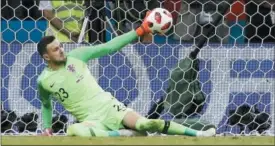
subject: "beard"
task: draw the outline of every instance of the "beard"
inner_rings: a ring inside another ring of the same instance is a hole
[[[58,66],[61,65],[65,64],[67,60],[67,58],[62,59],[64,60],[53,60],[52,63]]]

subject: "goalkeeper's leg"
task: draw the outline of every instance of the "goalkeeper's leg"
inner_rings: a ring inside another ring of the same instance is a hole
[[[90,137],[110,137],[127,136],[139,136],[141,135],[137,132],[133,130],[123,129],[110,131],[93,126],[86,122],[84,124],[84,122],[82,123],[78,123],[70,125],[67,130],[67,135],[70,136]]]
[[[89,137],[113,137],[120,136],[119,132],[117,131],[109,131],[103,130],[93,126],[88,126],[82,123],[77,123],[69,126],[67,130],[67,134],[68,136],[72,136]]]
[[[205,131],[198,131],[184,126],[179,124],[172,121],[166,121],[159,119],[148,119],[144,117],[140,116],[140,115],[133,111],[129,111],[125,116],[123,120],[123,124],[130,128],[135,129],[142,132],[148,131],[149,132],[157,132],[166,134],[171,135],[178,135],[197,136],[213,136],[216,134],[216,130],[215,128],[211,128]]]

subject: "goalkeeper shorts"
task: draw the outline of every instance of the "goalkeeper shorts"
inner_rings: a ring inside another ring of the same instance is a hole
[[[124,117],[129,111],[133,111],[133,109],[129,108],[127,108],[124,104],[120,102],[115,98],[113,98],[108,104],[107,108],[103,108],[96,112],[96,115],[94,114],[89,115],[87,118],[85,118],[83,122],[87,122],[91,123],[97,128],[99,128],[103,130],[112,130],[125,129],[122,122]],[[104,107],[106,107],[105,105]]]

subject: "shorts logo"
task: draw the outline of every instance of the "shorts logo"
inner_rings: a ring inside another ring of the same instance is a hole
[[[55,82],[51,84],[50,87],[52,88],[54,86]]]

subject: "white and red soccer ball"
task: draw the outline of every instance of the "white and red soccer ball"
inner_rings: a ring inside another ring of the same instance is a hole
[[[156,8],[151,11],[151,12],[147,17],[147,21],[148,25],[153,33],[158,33],[163,34],[170,30],[173,24],[173,19],[171,14],[168,10],[161,8]]]

